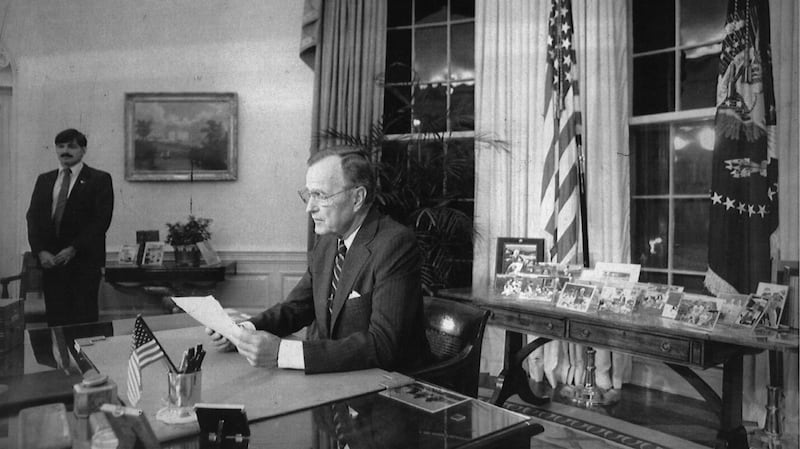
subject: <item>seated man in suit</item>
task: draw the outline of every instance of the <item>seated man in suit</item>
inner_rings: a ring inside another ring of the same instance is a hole
[[[235,344],[236,348],[252,365],[302,369],[307,373],[345,371],[377,367],[389,370],[408,370],[421,364],[429,352],[424,326],[420,273],[421,256],[412,230],[379,213],[373,205],[376,187],[374,171],[368,155],[359,149],[348,147],[336,147],[322,150],[309,158],[305,186],[299,193],[314,223],[314,231],[319,236],[309,256],[307,271],[285,300],[240,325],[247,329]],[[309,325],[306,341],[285,340],[281,338],[298,331]],[[220,335],[208,330],[219,349],[233,349],[233,345]]]

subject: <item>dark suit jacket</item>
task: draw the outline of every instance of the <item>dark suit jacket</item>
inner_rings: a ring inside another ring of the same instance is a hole
[[[76,250],[76,255],[70,263],[89,268],[98,268],[104,266],[106,257],[105,237],[112,218],[114,200],[112,182],[110,174],[90,167],[84,164],[66,204],[61,224],[61,233],[57,237],[52,215],[53,190],[58,174],[58,169],[40,175],[36,182],[27,214],[28,238],[32,251],[36,256],[43,249],[55,254],[71,244]]]
[[[421,257],[413,231],[372,209],[368,214],[346,255],[333,305],[331,322],[328,326],[326,301],[329,294],[334,261],[337,249],[337,238],[334,234],[321,236],[310,254],[307,271],[285,301],[272,307],[251,319],[258,330],[265,330],[282,337],[298,331],[310,324],[307,340],[303,342],[305,373],[344,371],[377,367],[389,370],[403,370],[418,366],[428,353],[428,344],[425,338],[420,273]]]

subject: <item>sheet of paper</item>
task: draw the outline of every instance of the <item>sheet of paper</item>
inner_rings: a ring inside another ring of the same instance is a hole
[[[226,338],[234,344],[238,344],[240,335],[243,331],[223,309],[219,302],[212,295],[202,297],[172,297],[172,300],[183,310],[199,322],[205,326],[212,329]]]

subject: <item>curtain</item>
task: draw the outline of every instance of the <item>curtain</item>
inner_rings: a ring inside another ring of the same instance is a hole
[[[474,247],[473,286],[477,288],[490,284],[493,274],[496,237],[546,237],[539,215],[543,162],[549,143],[544,140],[544,124],[545,47],[550,2],[515,0],[476,0],[476,134],[503,140],[509,145],[503,150],[476,142],[476,184],[475,225],[478,236]],[[591,261],[625,262],[629,260],[628,141],[627,127],[629,87],[627,46],[611,44],[627,42],[627,1],[573,0],[573,10],[584,127],[590,256]],[[554,385],[566,380],[569,373],[580,383],[582,366],[570,366],[568,346],[554,341],[530,356],[531,372],[538,381],[544,376]],[[598,351],[597,383],[603,387],[621,387],[629,361],[628,357],[614,357],[606,351]],[[485,338],[481,370],[496,374],[502,365],[504,339],[501,330],[490,327]],[[611,370],[611,360],[618,361]]]
[[[385,64],[386,24],[387,0],[306,0],[303,17],[300,50],[301,58],[315,69],[314,102],[313,106],[311,152],[317,151],[320,143],[320,134],[329,129],[355,135],[368,135],[371,125],[379,121],[383,107],[383,92],[376,81],[384,70]]]

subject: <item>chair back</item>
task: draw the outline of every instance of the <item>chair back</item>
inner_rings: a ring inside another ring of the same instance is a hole
[[[21,271],[17,274],[11,276],[0,278],[0,285],[3,289],[0,292],[0,298],[6,299],[10,298],[9,284],[15,281],[19,281],[18,292],[18,297],[24,301],[25,322],[41,322],[46,321],[44,301],[42,296],[43,292],[43,273],[36,257],[32,252],[24,252]],[[39,293],[38,297],[33,297],[29,298],[29,293]]]
[[[426,327],[426,334],[434,364],[413,374],[421,378],[471,396],[477,396],[482,342],[485,328],[490,312],[470,304],[433,297],[424,297],[424,304]]]

